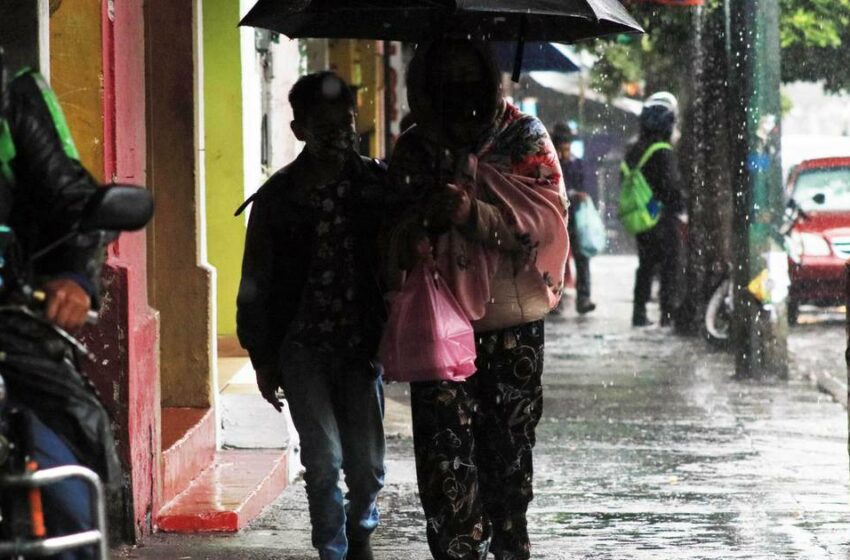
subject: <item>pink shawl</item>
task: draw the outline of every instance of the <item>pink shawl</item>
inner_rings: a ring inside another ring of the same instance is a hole
[[[550,309],[555,307],[560,299],[569,244],[565,211],[564,185],[555,159],[555,168],[549,177],[534,178],[505,171],[474,156],[469,155],[464,184],[471,197],[492,204],[499,209],[505,221],[524,242],[528,250],[525,256],[514,260],[514,269],[517,274],[530,273],[542,297],[548,298]],[[491,282],[502,260],[511,256],[493,247],[466,239],[460,232],[453,228],[439,238],[436,249],[437,264],[459,302],[473,321],[482,318],[491,295]]]

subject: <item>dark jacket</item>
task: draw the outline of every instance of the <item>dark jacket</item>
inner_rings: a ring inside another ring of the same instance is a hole
[[[579,158],[572,157],[572,158],[560,161],[562,171],[565,185],[568,195],[571,195],[576,192],[587,193],[584,176],[584,161]]]
[[[678,214],[686,210],[685,198],[682,188],[682,181],[677,158],[673,150],[658,150],[650,159],[643,168],[643,174],[652,189],[655,196],[662,204],[662,219],[673,218]],[[626,156],[626,163],[631,168],[636,167],[643,155],[651,145],[657,142],[670,142],[661,137],[651,137],[643,136],[630,147]]]
[[[0,223],[11,227],[17,241],[12,264],[18,267],[32,254],[71,231],[77,223],[89,197],[99,186],[78,160],[70,136],[62,137],[67,130],[61,114],[52,113],[45,100],[46,83],[34,72],[25,72],[14,79],[4,91],[0,100],[0,121],[5,119],[10,131],[16,154],[11,163],[14,179],[10,181],[0,175]],[[80,236],[35,263],[35,274],[43,278],[70,277],[77,281],[94,299],[97,295],[104,252],[99,235]]]
[[[302,295],[315,249],[317,217],[305,199],[300,199],[291,181],[290,167],[286,167],[275,174],[237,211],[237,215],[253,202],[246,239],[241,280],[237,302],[237,332],[240,343],[249,353],[253,366],[258,370],[274,367],[277,363],[279,349],[300,307]],[[370,324],[364,326],[371,347],[376,351],[386,313],[383,301],[383,291],[379,281],[379,252],[378,243],[385,191],[384,166],[376,161],[355,156],[350,158],[343,173],[354,184],[358,185],[361,199],[356,216],[351,216],[356,232],[355,247],[359,288],[363,305],[369,310]]]

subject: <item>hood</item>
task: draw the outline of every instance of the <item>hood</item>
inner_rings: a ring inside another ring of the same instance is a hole
[[[796,225],[794,229],[800,232],[813,233],[821,234],[828,238],[841,237],[846,237],[850,238],[850,211],[807,211],[808,219],[800,220]]]
[[[419,44],[409,66],[407,76],[408,102],[417,125],[426,135],[434,139],[445,140],[446,118],[438,106],[439,100],[428,91],[434,88],[429,78],[428,65],[429,54],[432,50],[441,46],[440,40]],[[478,53],[484,66],[484,78],[486,85],[486,91],[482,92],[485,96],[485,109],[481,120],[488,124],[494,121],[502,105],[501,72],[489,45],[483,42],[455,39],[449,39],[444,42],[470,47]],[[446,94],[451,96],[453,91]]]

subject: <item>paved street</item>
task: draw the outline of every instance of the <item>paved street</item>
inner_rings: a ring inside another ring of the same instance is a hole
[[[840,323],[816,323],[795,331],[792,347],[799,357],[791,381],[742,383],[731,379],[732,366],[728,355],[709,352],[700,341],[681,339],[658,327],[635,332],[629,325],[634,258],[608,257],[593,260],[595,298],[600,308],[589,317],[579,318],[572,311],[548,321],[544,411],[536,451],[536,497],[530,512],[534,559],[680,559],[797,558],[812,560],[850,557],[850,512],[848,502],[847,416],[843,407],[816,389],[802,371],[821,367],[842,373],[843,337]],[[291,486],[250,528],[237,536],[155,537],[123,557],[138,559],[271,559],[304,560],[312,558],[303,482]],[[424,540],[424,525],[415,492],[411,439],[405,435],[403,411],[399,430],[389,442],[389,484],[381,499],[384,520],[374,540],[378,560],[425,560],[430,558]],[[404,402],[404,386],[390,388],[394,403]]]

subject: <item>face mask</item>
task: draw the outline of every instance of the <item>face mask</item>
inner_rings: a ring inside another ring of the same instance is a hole
[[[357,139],[356,131],[352,128],[341,130],[334,130],[319,134],[314,134],[308,131],[305,132],[305,140],[307,151],[320,160],[343,160],[349,152],[356,151]]]

